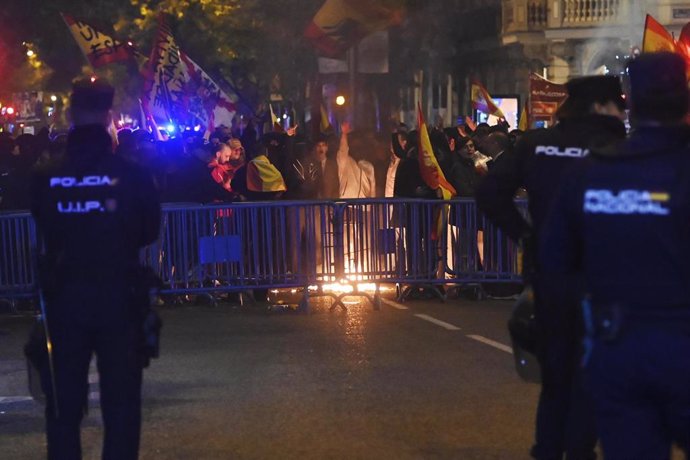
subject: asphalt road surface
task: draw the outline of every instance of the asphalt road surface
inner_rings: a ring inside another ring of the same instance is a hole
[[[166,307],[160,309],[164,320],[162,355],[145,373],[141,459],[527,459],[532,438],[538,386],[522,382],[515,373],[505,325],[512,301],[412,300],[400,305],[387,299],[378,311],[360,298],[348,298],[348,311],[329,311],[330,299],[313,299],[308,315],[279,310],[267,314],[264,308],[238,308],[227,304]],[[0,318],[0,459],[39,459],[45,457],[42,407],[27,397],[25,364],[20,351],[31,320],[3,314]],[[85,459],[100,459],[101,429],[97,377],[92,369],[89,413],[83,424],[82,440]]]

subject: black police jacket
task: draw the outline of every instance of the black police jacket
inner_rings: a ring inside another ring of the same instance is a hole
[[[50,271],[55,273],[59,284],[77,282],[116,282],[128,279],[134,267],[138,266],[138,249],[157,240],[161,214],[157,191],[151,178],[143,169],[113,154],[110,136],[102,126],[90,125],[74,128],[68,138],[66,155],[61,161],[51,163],[34,174],[31,186],[31,210],[46,246],[46,255],[51,264]]]
[[[587,289],[594,305],[618,305],[631,308],[690,307],[690,130],[686,127],[656,127],[639,129],[619,148],[608,154],[595,154],[577,166],[566,179],[544,228],[540,258],[543,271],[552,274],[555,281],[560,274],[560,282],[549,283],[551,289],[559,290],[572,274],[583,273]]]
[[[586,157],[592,149],[599,149],[623,139],[626,134],[624,124],[615,117],[599,115],[590,115],[586,117],[565,119],[552,128],[529,131],[524,134],[512,153],[502,155],[479,185],[476,194],[477,205],[487,216],[512,239],[518,240],[529,234],[538,236],[541,225],[550,207],[552,199],[562,180],[565,171],[572,165],[573,161]],[[530,223],[519,213],[513,202],[516,191],[522,187],[526,188],[529,198]]]

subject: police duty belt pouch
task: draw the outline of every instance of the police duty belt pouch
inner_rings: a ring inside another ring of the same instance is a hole
[[[45,369],[48,365],[49,360],[46,340],[45,329],[42,320],[40,317],[34,323],[30,331],[28,340],[24,347],[24,353],[26,358],[28,379],[28,386],[29,392],[32,398],[41,404],[45,404],[46,398],[41,382],[41,369]]]
[[[534,314],[535,310],[534,303],[534,294],[531,287],[527,286],[517,300],[508,323],[508,327],[511,339],[516,370],[521,379],[527,382],[537,383],[541,382],[540,368],[536,357],[537,341],[537,331]]]

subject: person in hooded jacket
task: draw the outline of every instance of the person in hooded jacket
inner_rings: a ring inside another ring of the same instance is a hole
[[[596,433],[590,399],[583,388],[578,367],[580,341],[582,332],[578,325],[578,302],[572,299],[565,305],[552,305],[542,297],[541,271],[534,261],[536,257],[535,247],[541,236],[542,226],[566,171],[575,163],[587,157],[591,149],[604,148],[625,138],[626,132],[623,124],[625,105],[619,78],[611,76],[595,76],[572,79],[567,84],[569,97],[558,112],[559,121],[553,128],[526,132],[514,152],[497,162],[477,188],[476,199],[480,210],[513,240],[524,245],[523,274],[534,289],[537,355],[541,370],[542,386],[537,410],[535,443],[530,454],[537,459],[560,459],[564,454],[571,459],[586,459],[595,458]],[[525,186],[529,199],[529,221],[520,213],[514,202],[515,193]]]

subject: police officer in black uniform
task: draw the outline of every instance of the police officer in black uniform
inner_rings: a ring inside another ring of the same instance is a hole
[[[47,394],[46,423],[49,459],[72,460],[81,458],[80,427],[88,397],[88,374],[91,355],[96,353],[104,431],[103,460],[128,460],[138,458],[141,417],[142,355],[142,306],[138,275],[138,250],[157,239],[160,222],[160,207],[152,179],[141,169],[113,154],[111,138],[107,132],[114,89],[100,78],[75,81],[70,103],[73,128],[69,134],[65,158],[36,173],[32,185],[32,212],[45,245],[45,254],[42,287],[47,301],[47,321],[52,339],[54,363],[54,387],[48,368],[42,371],[43,386]]]
[[[607,145],[623,139],[626,133],[622,120],[625,116],[622,89],[618,78],[610,76],[595,76],[572,79],[567,85],[569,97],[558,112],[559,122],[552,128],[527,132],[521,139],[514,151],[495,165],[479,186],[476,195],[477,205],[492,221],[512,239],[524,245],[524,269],[526,280],[534,287],[537,355],[541,370],[542,387],[537,413],[535,444],[530,454],[536,459],[562,459],[565,452],[568,459],[586,459],[595,457],[593,450],[596,443],[596,434],[592,423],[593,415],[578,382],[577,362],[580,334],[577,327],[578,302],[574,300],[557,308],[544,299],[540,287],[540,270],[534,261],[536,257],[535,246],[540,237],[543,223],[565,171],[575,163],[588,155],[590,149]],[[530,222],[517,211],[513,199],[520,187],[525,187],[528,193]]]
[[[583,303],[587,328],[586,374],[594,400],[599,434],[606,459],[668,459],[673,441],[690,454],[690,133],[684,121],[688,108],[688,92],[685,61],[679,56],[671,53],[642,55],[629,64],[631,119],[634,129],[629,139],[615,150],[595,152],[568,177],[555,203],[554,211],[546,223],[540,258],[543,270],[550,274],[547,289],[557,296],[567,293],[573,278],[583,273],[589,299]]]

